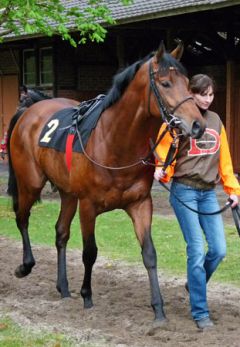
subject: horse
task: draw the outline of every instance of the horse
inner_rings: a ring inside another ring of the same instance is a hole
[[[27,108],[28,108],[35,103],[46,99],[51,99],[51,97],[39,90],[38,89],[30,88],[24,85],[23,84],[20,88],[19,93],[19,104],[17,108],[16,112],[11,119],[9,126],[7,131],[8,135],[12,132],[12,129],[17,121],[21,116]]]
[[[17,122],[9,135],[9,151],[11,159],[9,187],[12,197],[17,226],[21,234],[23,243],[23,261],[15,270],[15,274],[19,279],[30,274],[35,263],[28,231],[30,211],[32,206],[38,198],[47,180],[52,181],[60,193],[61,209],[55,226],[56,236],[55,244],[57,251],[57,276],[56,287],[62,298],[70,297],[66,267],[66,249],[70,234],[70,227],[79,202],[79,213],[83,244],[82,259],[84,267],[84,274],[80,293],[83,299],[84,309],[93,307],[91,279],[92,269],[97,257],[97,247],[95,239],[95,222],[98,215],[114,209],[124,209],[132,221],[136,236],[139,242],[144,266],[148,272],[154,321],[162,323],[166,320],[157,272],[157,261],[156,252],[151,235],[152,209],[151,189],[153,181],[154,157],[150,148],[149,139],[156,141],[159,129],[163,121],[174,127],[179,134],[199,138],[205,130],[205,122],[188,91],[188,82],[186,71],[180,62],[183,48],[180,43],[171,53],[167,52],[162,42],[156,51],[130,65],[115,75],[112,86],[104,98],[101,115],[85,146],[84,153],[73,152],[70,171],[67,167],[63,153],[50,148],[39,147],[38,142],[42,129],[54,113],[65,109],[78,107],[78,101],[62,98],[55,98],[38,102],[26,109]],[[141,158],[149,158],[148,163]]]
[[[19,109],[27,108],[39,101],[47,99],[51,99],[52,97],[35,88],[28,88],[27,86],[23,85],[20,88],[19,107]]]
[[[11,132],[11,128],[14,127],[14,126],[18,119],[22,114],[25,110],[25,109],[29,107],[33,104],[39,101],[51,98],[51,97],[36,89],[32,89],[26,88],[28,87],[24,85],[20,87],[19,93],[20,95],[19,100],[19,104],[17,108],[17,110],[15,114],[12,118],[9,125],[10,130],[8,130],[4,133],[4,137],[1,141],[0,150],[0,155],[3,161],[8,152],[7,151],[7,145],[8,133]]]

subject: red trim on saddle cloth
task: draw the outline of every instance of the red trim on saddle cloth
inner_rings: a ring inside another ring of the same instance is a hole
[[[69,173],[71,169],[72,153],[72,147],[75,134],[68,134],[66,142],[66,149],[65,154],[66,158],[66,162]]]

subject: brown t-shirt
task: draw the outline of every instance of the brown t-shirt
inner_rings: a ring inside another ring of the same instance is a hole
[[[197,182],[210,184],[214,184],[219,180],[218,172],[220,149],[220,138],[222,123],[218,115],[213,112],[208,110],[203,115],[207,123],[205,132],[200,139],[184,138],[179,144],[179,148],[173,177],[178,179],[181,178],[187,178]]]

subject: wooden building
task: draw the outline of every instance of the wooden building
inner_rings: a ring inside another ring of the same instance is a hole
[[[210,1],[178,0],[135,0],[132,5],[125,7],[115,0],[109,3],[118,25],[108,28],[108,36],[103,44],[90,43],[74,48],[58,37],[25,36],[8,38],[0,47],[0,139],[8,126],[9,120],[15,112],[18,101],[19,86],[24,84],[30,87],[36,87],[55,97],[68,97],[83,100],[93,97],[108,90],[111,85],[114,74],[121,68],[139,59],[158,47],[160,41],[164,40],[166,47],[170,50],[176,46],[176,42],[181,39],[184,43],[185,49],[182,61],[188,71],[190,76],[196,73],[207,73],[215,79],[218,87],[213,108],[221,117],[227,129],[235,172],[240,174],[240,34],[240,1],[227,1],[215,0]],[[70,6],[79,4],[79,0],[65,1]]]

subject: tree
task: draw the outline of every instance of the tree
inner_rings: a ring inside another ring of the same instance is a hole
[[[79,44],[84,43],[89,39],[96,42],[101,42],[105,39],[107,31],[105,26],[115,24],[106,0],[91,0],[79,1],[79,7],[69,7],[69,1],[53,0],[0,0],[0,43],[9,35],[18,36],[24,34],[41,34],[49,36],[56,34],[60,35],[64,40],[68,40],[75,47]],[[118,0],[124,5],[130,4],[133,0]],[[79,32],[79,38],[73,37],[72,32]]]

